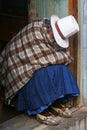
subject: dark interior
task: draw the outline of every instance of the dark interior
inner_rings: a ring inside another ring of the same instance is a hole
[[[5,13],[9,14],[14,15],[24,16],[25,17],[27,13],[28,9],[27,11],[27,0],[13,0],[15,1],[11,0],[0,0],[0,13]]]
[[[3,49],[11,38],[21,29],[28,23],[28,5],[27,0],[0,0],[0,53],[1,53]],[[20,113],[16,111],[14,107],[6,105],[5,103],[4,105],[2,101],[3,97],[1,92],[2,88],[0,85],[0,123],[1,123],[19,114]],[[29,0],[28,1],[29,3]]]
[[[9,0],[0,0],[0,54],[3,48],[12,37],[22,28],[28,23],[28,6],[29,0],[28,1],[26,0],[13,0],[15,1]]]

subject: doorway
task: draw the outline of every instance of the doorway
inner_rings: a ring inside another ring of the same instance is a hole
[[[28,16],[29,12],[31,15],[30,15],[32,19],[40,15],[42,17],[48,15],[49,17],[50,13],[57,13],[58,10],[57,5],[59,1],[59,6],[60,5],[64,5],[68,6],[68,14],[70,14],[74,15],[77,20],[78,18],[78,0],[66,0],[56,1],[58,0],[53,1],[50,0],[50,5],[51,4],[53,5],[51,6],[45,6],[46,5],[48,5],[49,3],[47,0],[46,3],[45,5],[45,0],[44,2],[43,0],[45,8],[43,9],[46,9],[43,14],[42,6],[40,6],[37,9],[38,5],[41,5],[41,3],[38,4],[38,0],[36,0],[36,5],[31,7],[28,13],[28,7],[27,0],[17,0],[13,1],[9,0],[9,2],[6,1],[8,0],[0,0],[0,46],[1,50],[14,35],[24,26],[28,23]],[[74,74],[77,79],[77,64],[78,44],[78,37],[76,34],[74,37],[70,39],[70,51],[72,56],[73,54],[74,59],[73,63],[70,66],[70,68]],[[73,104],[77,104],[76,100],[75,102],[74,100]],[[32,9],[34,6],[33,12],[32,14]],[[28,1],[30,5],[30,1],[28,0]],[[33,1],[31,0],[31,5]],[[40,7],[41,7],[41,11],[40,12]],[[66,12],[67,14],[67,10],[65,10]],[[65,4],[68,3],[68,5]],[[64,11],[60,12],[63,13],[63,12]],[[56,8],[55,6],[56,3]],[[65,9],[67,8],[62,8]],[[39,2],[41,2],[40,0]],[[60,15],[61,17],[61,14]]]
[[[27,0],[14,0],[16,1],[8,0],[0,0],[0,52],[2,49],[13,36],[23,27],[28,23],[28,7]]]
[[[23,27],[28,23],[28,7],[27,0],[13,0],[15,1],[9,0],[0,0],[0,54],[2,50],[11,38]],[[1,103],[2,95],[1,91],[0,92],[0,123],[1,123],[9,119],[10,119],[19,114],[20,113],[16,111],[12,106],[7,106],[5,103],[4,106],[3,105],[2,107],[3,103],[2,101]],[[0,85],[0,91],[1,90],[1,86]]]

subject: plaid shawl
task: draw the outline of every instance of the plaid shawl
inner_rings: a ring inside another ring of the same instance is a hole
[[[29,81],[35,71],[36,70],[40,68],[45,67],[51,64],[60,64],[62,63],[67,64],[71,62],[72,61],[72,57],[70,56],[68,48],[67,49],[63,49],[58,46],[55,41],[51,31],[50,32],[51,28],[49,22],[45,19],[40,19],[42,20],[38,20],[34,21],[26,26],[15,36],[11,40],[7,45],[2,52],[0,56],[0,82],[3,87],[4,87],[5,93],[5,100],[10,99]]]

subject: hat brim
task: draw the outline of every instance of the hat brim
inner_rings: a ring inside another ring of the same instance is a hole
[[[69,39],[67,39],[63,40],[57,30],[55,26],[55,22],[61,19],[57,16],[56,15],[52,15],[51,18],[51,25],[54,37],[57,43],[60,47],[65,48],[69,47]]]

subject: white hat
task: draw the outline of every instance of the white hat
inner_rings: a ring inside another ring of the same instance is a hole
[[[58,45],[64,48],[67,48],[69,46],[69,42],[68,38],[73,35],[79,31],[79,27],[77,22],[74,17],[75,16],[70,15],[60,19],[58,16],[54,15],[52,15],[51,18],[51,26],[53,31],[54,37]]]

